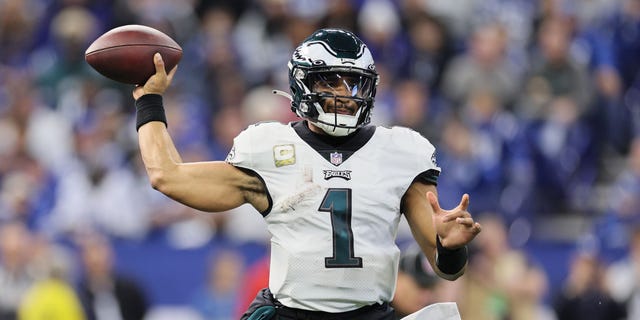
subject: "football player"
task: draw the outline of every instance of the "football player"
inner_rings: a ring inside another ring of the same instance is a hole
[[[160,54],[153,57],[157,72],[145,84],[134,89],[140,150],[153,188],[190,207],[209,212],[226,211],[249,202],[264,217],[271,235],[271,258],[269,286],[260,292],[242,319],[369,319],[394,319],[394,310],[389,305],[394,293],[400,252],[395,242],[401,214],[405,215],[415,239],[440,277],[453,281],[464,273],[467,260],[467,245],[482,229],[468,211],[469,197],[465,194],[456,208],[444,211],[438,204],[436,187],[440,169],[437,165],[434,146],[417,132],[401,127],[378,127],[369,124],[379,78],[371,53],[365,44],[351,32],[338,29],[322,29],[313,33],[296,48],[289,63],[290,94],[274,91],[291,99],[291,108],[302,120],[286,124],[270,122],[251,125],[237,136],[225,161],[183,163],[166,128],[162,96],[176,71],[175,67],[167,76]]]

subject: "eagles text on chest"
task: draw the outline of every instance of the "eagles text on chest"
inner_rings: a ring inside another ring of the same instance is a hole
[[[346,180],[351,180],[351,170],[323,170],[325,180],[328,180],[332,178],[340,178]]]

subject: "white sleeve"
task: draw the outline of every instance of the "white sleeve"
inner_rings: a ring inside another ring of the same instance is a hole
[[[234,138],[234,144],[226,158],[225,161],[235,166],[250,169],[260,173],[264,170],[272,169],[278,159],[274,158],[274,141],[285,134],[287,126],[277,122],[260,122],[262,123],[253,124],[249,126]]]
[[[253,153],[251,139],[252,141],[252,130],[253,126],[249,126],[248,128],[242,131],[239,135],[234,138],[234,143],[225,160],[226,162],[235,166],[247,168],[254,168],[252,153]]]
[[[408,166],[418,171],[418,173],[426,172],[430,170],[441,171],[437,164],[435,147],[429,142],[429,140],[414,130],[403,127],[393,127],[394,134],[394,143],[397,147],[397,152],[399,157],[403,157],[400,160],[405,162]]]
[[[411,130],[413,137],[413,143],[415,150],[417,159],[419,162],[419,166],[426,169],[423,171],[434,170],[440,172],[441,168],[437,166],[436,151],[435,147],[431,144],[429,140],[416,131]]]

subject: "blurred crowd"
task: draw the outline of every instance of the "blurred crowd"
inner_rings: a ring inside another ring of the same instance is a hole
[[[271,120],[286,122],[296,120],[287,100],[272,94],[271,89],[288,90],[287,63],[295,46],[319,27],[339,27],[354,31],[369,45],[381,77],[372,118],[375,124],[409,126],[426,136],[437,148],[442,175],[438,186],[442,207],[454,207],[463,192],[471,195],[470,211],[486,226],[473,247],[468,274],[455,283],[442,283],[415,268],[423,263],[410,250],[401,267],[412,266],[409,279],[399,274],[398,296],[415,307],[438,301],[457,301],[465,319],[640,319],[640,4],[640,0],[273,0],[0,0],[0,319],[40,319],[47,312],[56,319],[162,319],[157,296],[141,279],[121,273],[130,261],[118,261],[118,244],[143,247],[159,239],[171,249],[186,250],[220,244],[226,247],[205,259],[200,285],[178,294],[185,302],[180,319],[234,319],[244,306],[248,289],[265,285],[266,258],[234,249],[244,243],[267,244],[268,235],[259,214],[246,205],[230,212],[210,215],[177,204],[151,189],[138,153],[131,87],[103,78],[84,61],[84,52],[91,42],[109,29],[126,24],[145,24],[167,33],[183,47],[183,56],[173,84],[165,97],[169,129],[185,161],[224,160],[234,137],[250,123]],[[543,261],[527,248],[532,241],[573,242],[570,258]],[[560,283],[549,282],[548,272],[557,269],[567,270]],[[402,227],[398,240],[409,239],[408,229]],[[149,272],[163,267],[148,264]],[[149,258],[140,250],[139,261]]]

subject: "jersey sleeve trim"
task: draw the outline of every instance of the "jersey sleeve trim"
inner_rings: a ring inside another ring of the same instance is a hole
[[[430,169],[428,170],[423,172],[419,174],[414,178],[413,182],[421,182],[425,184],[437,186],[437,184],[440,172],[438,170],[434,169]]]

